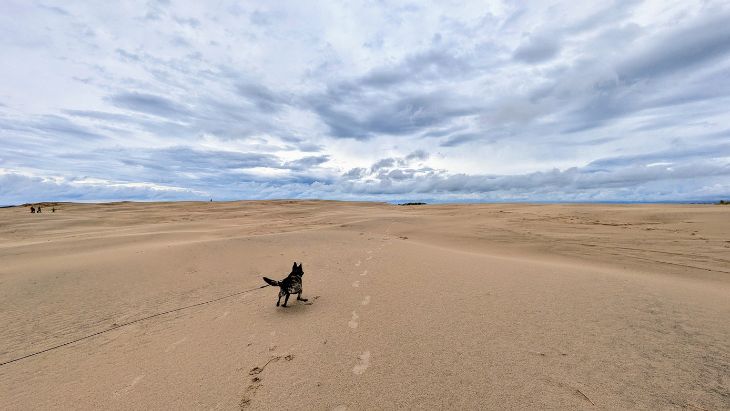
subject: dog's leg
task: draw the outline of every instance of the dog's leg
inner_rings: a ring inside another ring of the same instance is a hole
[[[301,296],[302,292],[301,291],[298,293],[297,300],[305,302],[309,301],[307,300],[309,299],[301,298]]]
[[[282,295],[282,293],[279,293],[279,294],[276,306],[278,306],[276,307],[280,306],[280,302]]]
[[[287,305],[288,300],[290,296],[290,294],[288,293],[286,293],[285,301],[284,302],[283,307],[286,307]]]

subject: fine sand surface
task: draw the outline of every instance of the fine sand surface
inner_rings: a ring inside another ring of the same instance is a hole
[[[108,332],[0,366],[0,401],[3,409],[435,409],[730,409],[730,207],[710,205],[531,205],[521,204],[397,206],[375,203],[349,203],[314,201],[274,201],[270,202],[61,204],[56,213],[31,214],[23,207],[0,209],[0,359],[3,363],[117,326]],[[261,276],[284,278],[294,261],[303,262],[306,304],[290,299],[290,308],[275,307],[277,288],[262,288]],[[188,308],[136,321],[160,313],[184,307]]]

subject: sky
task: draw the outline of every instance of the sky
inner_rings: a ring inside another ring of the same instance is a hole
[[[44,201],[199,200],[306,198],[353,200],[453,202],[524,201],[711,201],[730,197],[730,4],[726,1],[413,1],[132,1],[118,2],[1,0],[0,15],[0,205]]]

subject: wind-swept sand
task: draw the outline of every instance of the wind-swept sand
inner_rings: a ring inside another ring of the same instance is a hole
[[[275,307],[277,289],[263,288],[140,321],[50,351],[0,366],[0,400],[4,409],[92,408],[101,409],[370,409],[397,408],[516,409],[730,409],[730,207],[706,205],[459,205],[397,207],[383,204],[299,201],[270,202],[119,204],[94,205],[62,204],[56,213],[31,214],[24,208],[0,209],[0,363],[161,312],[205,302],[262,285],[261,275],[283,279],[295,260],[304,262],[304,292],[312,304],[293,303],[286,309]]]

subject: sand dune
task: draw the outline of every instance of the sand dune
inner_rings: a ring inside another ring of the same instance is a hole
[[[0,358],[2,363],[105,330],[111,330],[66,346],[0,366],[0,398],[5,409],[240,409],[390,409],[394,408],[519,409],[730,409],[730,208],[708,205],[451,205],[399,207],[385,204],[312,201],[227,202],[223,203],[162,203],[60,204],[56,213],[31,214],[25,208],[0,208]],[[304,292],[310,303],[293,303],[286,309],[275,307],[277,289],[261,287],[261,275],[283,279],[295,260],[304,263]]]

